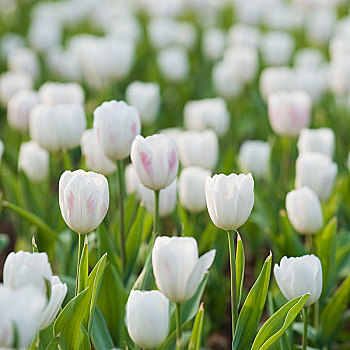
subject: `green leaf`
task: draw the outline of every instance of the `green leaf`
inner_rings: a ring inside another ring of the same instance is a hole
[[[96,308],[93,319],[92,326],[92,340],[95,348],[98,349],[111,349],[115,348],[112,338],[109,332],[108,327],[102,313],[98,307],[96,307]]]
[[[290,301],[283,306],[266,321],[258,333],[255,339],[251,350],[264,350],[268,349],[281,337],[301,311],[305,303],[309,299],[310,294],[306,294],[302,296],[294,299]]]
[[[236,277],[237,297],[237,302],[239,307],[240,303],[242,293],[244,276],[245,262],[245,257],[243,243],[240,236],[238,232],[237,233],[237,238],[236,259]]]
[[[86,330],[82,325],[80,329],[80,341],[79,350],[91,350],[91,345],[89,336]]]
[[[5,250],[8,245],[10,241],[9,236],[6,234],[0,234],[0,254]]]
[[[88,250],[87,237],[85,237],[85,240],[83,249],[81,254],[79,267],[78,280],[78,293],[79,293],[84,290],[87,286],[88,272]]]
[[[194,324],[191,336],[189,343],[188,350],[199,350],[201,341],[202,330],[203,326],[204,312],[203,304],[201,304],[197,313]]]
[[[177,208],[178,216],[181,222],[182,236],[192,237],[194,233],[192,232],[191,231],[191,227],[189,219],[186,211],[180,203],[178,203]]]
[[[232,346],[232,350],[243,350],[248,349],[255,335],[261,318],[265,303],[269,284],[272,260],[272,255],[271,252],[265,261],[259,276],[247,296],[238,318],[236,330]]]
[[[46,350],[57,350],[58,348],[58,344],[59,338],[54,338],[48,345],[46,348]]]

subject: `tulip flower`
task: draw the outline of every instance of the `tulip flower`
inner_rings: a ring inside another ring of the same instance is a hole
[[[134,343],[145,349],[155,349],[163,343],[167,337],[169,325],[169,301],[163,294],[156,290],[150,291],[145,291],[131,290],[126,306],[126,314],[125,321],[130,336]]]
[[[296,168],[295,187],[298,188],[305,186],[309,187],[317,194],[321,201],[327,200],[333,189],[334,182],[337,174],[338,169],[336,163],[333,163],[331,158],[323,154],[319,153],[305,152],[298,156],[296,163]]]
[[[202,131],[187,131],[183,133],[179,138],[178,143],[179,155],[181,163],[185,167],[196,166],[211,170],[215,168],[217,162],[218,156],[218,138],[216,134],[213,130],[206,130]]]
[[[38,183],[43,181],[47,178],[49,171],[49,154],[46,150],[42,148],[34,141],[30,141],[21,144],[19,152],[18,161],[18,168],[24,171],[27,177],[32,181]]]
[[[126,99],[129,105],[134,106],[138,111],[142,122],[146,124],[152,123],[158,115],[160,106],[161,99],[160,94],[160,86],[156,83],[147,83],[139,81],[134,81],[127,87],[126,92]]]
[[[239,161],[244,171],[250,171],[254,176],[259,177],[265,177],[267,174],[269,166],[269,161],[270,157],[271,149],[270,145],[266,142],[258,140],[248,140],[243,142],[240,148],[239,153]]]
[[[221,57],[225,48],[225,33],[221,29],[215,28],[209,28],[204,31],[202,39],[202,53],[205,58],[210,61],[215,61]]]
[[[305,256],[287,258],[286,256],[281,259],[279,267],[276,263],[274,269],[274,273],[278,286],[285,297],[290,300],[310,292],[310,296],[304,305],[307,307],[317,302],[322,292],[322,267],[319,258],[314,255],[303,255]]]
[[[19,72],[27,74],[34,80],[38,77],[39,71],[39,60],[37,55],[35,51],[31,49],[27,48],[17,48],[10,53],[7,60],[9,70],[15,72]]]
[[[47,289],[45,280],[50,283],[51,287],[50,296],[47,304],[41,311],[39,328],[43,329],[50,325],[56,316],[67,293],[67,288],[66,284],[61,283],[60,279],[56,276],[52,276],[52,272],[51,267],[48,261],[48,257],[46,253],[31,253],[20,251],[16,253],[13,252],[9,254],[5,261],[3,274],[4,286],[13,290],[20,290],[27,286],[31,286],[37,288],[45,298],[47,294]]]
[[[42,147],[50,151],[66,150],[74,148],[78,146],[83,132],[86,128],[86,117],[82,106],[78,104],[70,104],[47,106],[40,104],[31,109],[29,121],[29,129],[32,140],[33,138]]]
[[[109,202],[109,192],[107,179],[103,175],[92,172],[86,172],[82,170],[77,170],[73,172],[65,171],[61,176],[59,183],[59,203],[62,215],[67,225],[74,231],[80,234],[86,234],[96,229],[101,223],[107,213]]]
[[[30,112],[38,103],[38,98],[37,93],[33,90],[21,90],[14,94],[10,99],[7,106],[7,119],[10,126],[14,129],[21,132],[26,132],[28,128],[28,124]]]
[[[289,92],[278,92],[270,95],[268,99],[268,113],[271,126],[275,133],[284,136],[297,136],[302,128],[304,128],[308,126],[310,122],[310,116],[312,104],[311,98],[306,92],[300,91],[293,91]]]
[[[235,23],[229,30],[227,36],[228,45],[231,46],[239,45],[240,46],[244,46],[252,48],[258,48],[259,41],[260,37],[260,32],[257,27],[241,23]]]
[[[135,193],[138,195],[138,190],[140,182],[136,173],[134,167],[132,163],[129,163],[125,168],[125,185],[127,194],[130,194],[128,195]]]
[[[299,154],[306,152],[317,152],[322,153],[332,158],[334,153],[335,143],[335,136],[333,130],[329,128],[320,128],[318,129],[302,129],[300,133],[297,146],[298,146]]]
[[[130,155],[131,146],[134,140],[136,135],[140,134],[141,126],[139,114],[136,108],[128,105],[123,101],[118,102],[114,100],[108,102],[104,102],[101,106],[97,107],[94,112],[94,121],[93,126],[96,132],[98,140],[103,151],[111,160],[122,160]]]
[[[206,208],[205,187],[206,177],[211,176],[211,172],[205,169],[198,167],[189,167],[183,169],[180,175],[179,180],[179,198],[180,202],[185,208],[194,213],[202,211]]]
[[[176,303],[181,303],[193,297],[197,290],[206,273],[214,261],[215,253],[215,249],[210,251],[198,258],[198,248],[196,240],[191,237],[170,237],[164,236],[162,237],[157,237],[152,252],[152,257],[153,271],[158,289],[170,300]]]
[[[140,182],[145,186],[155,191],[160,190],[170,185],[174,180],[177,174],[178,168],[178,156],[175,142],[170,138],[161,134],[157,134],[144,138],[141,136],[137,136],[134,141],[131,148],[131,159]]]
[[[254,181],[252,175],[249,173],[248,175],[240,174],[231,174],[228,176],[221,174],[215,175],[211,178],[207,177],[205,185],[205,192],[208,211],[211,219],[216,226],[224,230],[236,230],[245,223],[249,216],[253,207],[254,201]]]
[[[98,141],[96,133],[94,129],[84,130],[80,142],[82,153],[85,157],[86,162],[86,166],[93,171],[100,173],[104,175],[108,175],[112,173],[116,170],[116,166],[105,154],[102,150]]]
[[[305,186],[298,189],[292,191],[287,194],[286,201],[286,205],[287,213],[289,220],[294,228],[300,233],[305,234],[314,234],[323,227],[323,217],[321,204],[319,199],[316,194],[311,188]]]

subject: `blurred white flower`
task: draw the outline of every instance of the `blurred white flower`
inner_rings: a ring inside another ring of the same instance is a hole
[[[9,70],[16,72],[20,72],[28,74],[34,81],[38,77],[39,73],[40,65],[38,57],[36,53],[32,49],[26,48],[18,48],[11,51],[7,59],[8,65]]]
[[[304,48],[297,51],[296,52],[294,58],[294,64],[295,68],[308,69],[314,69],[319,67],[324,64],[325,60],[325,57],[322,51],[318,49],[312,48]]]
[[[2,36],[1,38],[0,45],[0,57],[5,61],[7,61],[8,56],[10,55],[12,51],[16,50],[16,49],[25,47],[25,38],[20,35],[16,33],[9,32],[5,32]]]
[[[329,68],[329,88],[334,94],[341,95],[349,94],[350,90],[350,53],[348,54],[344,54],[337,56],[331,60]]]
[[[229,30],[227,37],[228,46],[240,46],[238,47],[246,46],[254,49],[258,48],[258,44],[260,39],[260,32],[258,28],[254,26],[248,25],[241,23],[234,24]]]
[[[125,186],[127,194],[131,194],[136,193],[136,194],[139,198],[138,187],[139,189],[140,180],[139,180],[132,163],[129,163],[125,168]]]
[[[203,35],[201,47],[202,53],[205,58],[210,61],[214,61],[222,57],[223,52],[225,47],[225,33],[221,29],[217,28],[209,28],[204,31]]]
[[[77,83],[69,82],[71,83],[46,82],[39,88],[38,95],[41,103],[48,106],[52,105],[67,104],[71,104],[71,103],[84,105],[84,91],[81,86]]]

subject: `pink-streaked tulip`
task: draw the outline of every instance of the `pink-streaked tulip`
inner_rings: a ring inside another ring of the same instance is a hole
[[[114,100],[102,103],[102,105],[96,108],[94,112],[94,117],[93,128],[95,129],[99,143],[104,153],[112,160],[122,160],[130,155],[131,146],[134,140],[136,135],[140,134],[141,128],[141,124],[139,114],[136,108],[128,105],[123,101],[117,101]]]
[[[131,148],[131,159],[140,182],[145,186],[153,190],[160,190],[170,185],[174,180],[177,174],[178,168],[178,157],[176,145],[173,139],[161,134],[157,134],[144,138],[141,136],[137,136],[134,141]]]
[[[157,237],[152,252],[152,259],[153,271],[158,289],[170,300],[176,303],[183,302],[193,297],[205,275],[212,264],[214,260],[216,251],[212,250],[203,255],[199,258],[197,242],[193,237],[170,237],[164,236],[162,237]]]
[[[73,172],[65,171],[61,176],[59,183],[59,203],[62,216],[69,227],[74,231],[80,234],[86,234],[96,229],[101,223],[107,212],[109,204],[109,192],[107,179],[103,175],[92,172],[86,172],[82,170],[77,170]]]
[[[290,92],[278,92],[270,95],[268,99],[268,113],[271,126],[274,132],[282,136],[297,136],[300,132],[301,129],[309,126],[310,122],[312,103],[310,96],[306,92],[300,91],[292,91]]]

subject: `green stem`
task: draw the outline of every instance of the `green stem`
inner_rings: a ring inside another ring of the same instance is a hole
[[[176,350],[181,350],[182,341],[182,337],[181,320],[181,316],[180,303],[176,303],[175,313],[176,321]]]
[[[157,236],[159,229],[159,198],[160,192],[159,190],[155,190],[154,193],[155,200],[154,204],[155,204],[154,208],[153,219],[153,232],[152,232],[154,236]]]
[[[303,316],[303,332],[302,345],[302,349],[305,350],[307,349],[307,338],[308,320],[308,309],[305,307],[304,307],[302,312]]]
[[[313,242],[313,235],[309,234],[306,234],[305,237],[305,245],[308,252],[310,253],[312,252]]]
[[[235,331],[238,317],[237,300],[236,278],[235,252],[235,234],[228,231],[227,230],[229,247],[230,263],[231,285],[231,304],[232,326],[232,338],[234,338]]]
[[[123,186],[123,164],[122,160],[118,160],[117,162],[118,172],[119,194],[118,198],[119,202],[119,215],[120,213],[119,227],[120,249],[122,265],[122,271],[126,270],[125,269],[126,263],[126,258],[125,237],[124,212],[124,202],[123,195],[124,191]]]
[[[83,249],[84,245],[84,242],[83,235],[78,233],[79,241],[78,254],[77,265],[76,282],[76,286],[75,295],[79,294],[78,293],[78,284],[79,278],[80,262]]]
[[[287,137],[282,139],[282,155],[280,175],[281,180],[281,184],[283,188],[288,185],[288,178],[290,163],[291,158],[292,142],[291,138]]]
[[[68,150],[64,149],[62,152],[63,156],[63,163],[65,170],[73,170],[73,167],[71,158],[69,153]]]

